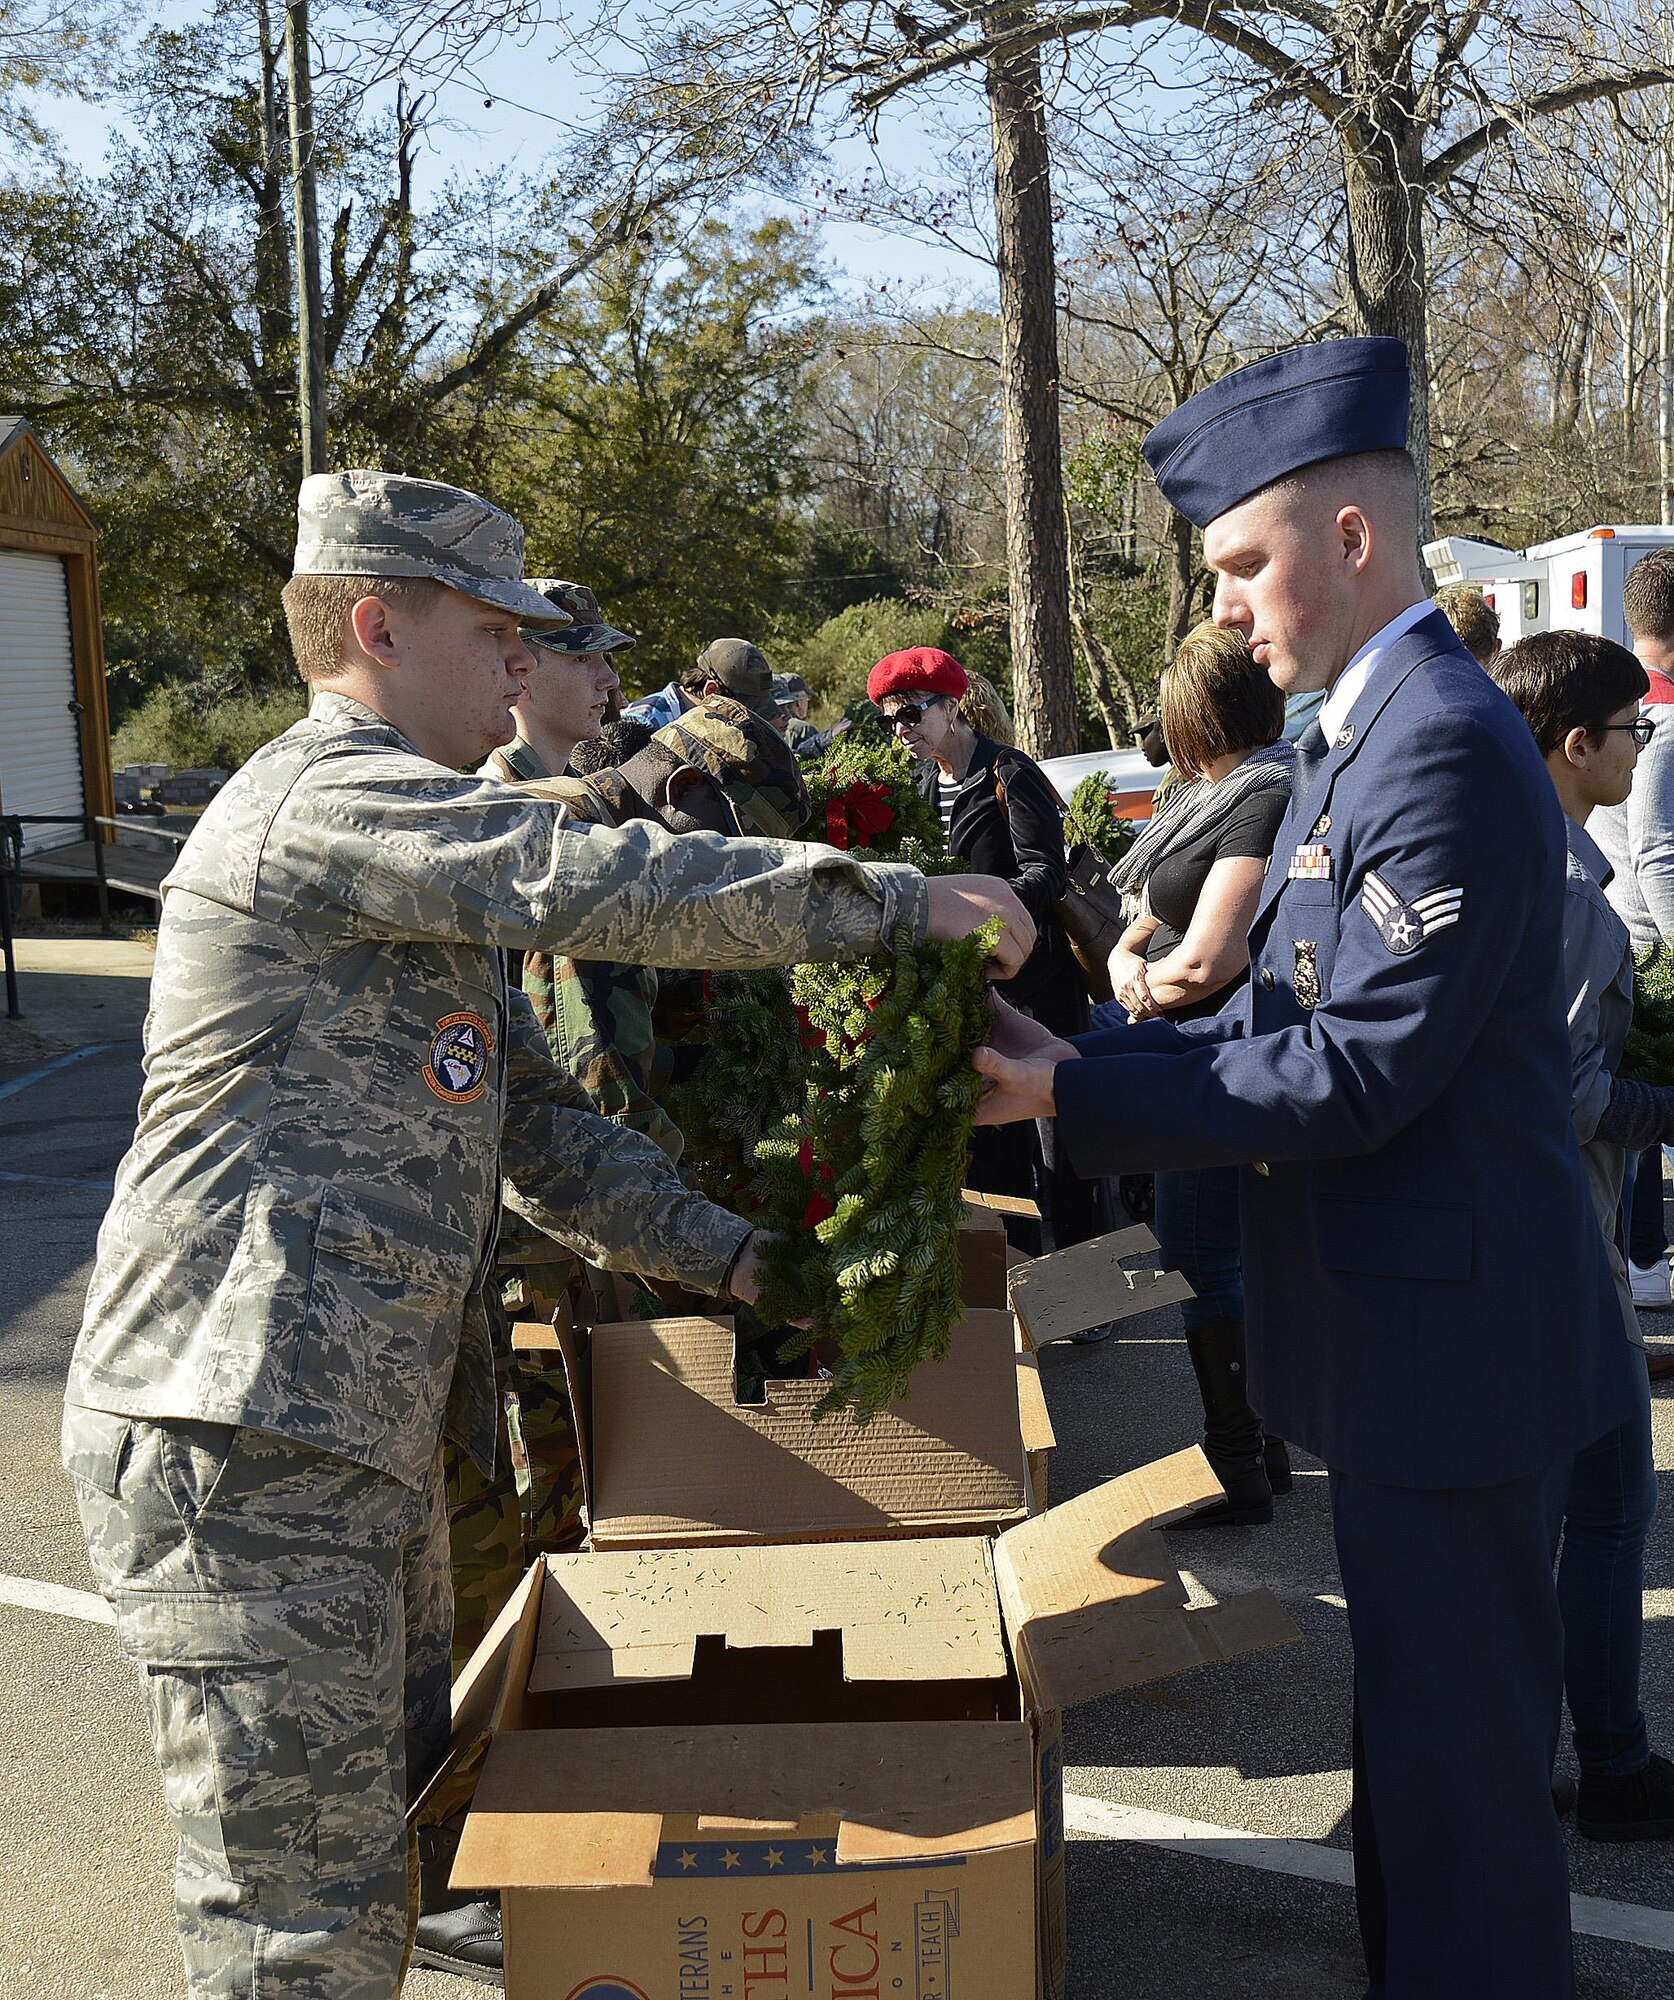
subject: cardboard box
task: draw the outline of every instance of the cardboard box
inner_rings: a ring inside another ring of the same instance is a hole
[[[1061,1994],[1064,1955],[1060,1707],[1297,1637],[1285,1612],[1264,1592],[1193,1610],[1156,1525],[1220,1490],[1196,1448],[1125,1476],[1001,1535],[847,1544],[587,1552],[544,1559],[467,1669],[456,1704],[456,1755],[479,1743],[491,1702],[491,1742],[453,1873],[454,1886],[502,1892],[508,2000],[881,2000],[1016,2000]]]
[[[967,1307],[1007,1310],[1006,1280],[1008,1244],[1002,1215],[967,1194],[965,1217],[958,1230],[958,1247],[961,1270],[961,1300]]]
[[[947,1362],[918,1369],[908,1395],[861,1428],[844,1414],[814,1420],[826,1384],[810,1379],[768,1381],[761,1404],[737,1400],[733,1322],[709,1317],[609,1323],[593,1327],[584,1364],[563,1330],[517,1325],[513,1338],[519,1348],[557,1348],[562,1354],[577,1420],[590,1542],[603,1549],[841,1540],[992,1532],[1028,1518],[1030,1484],[1019,1412],[1020,1391],[1013,1317],[1006,1311],[972,1311],[954,1330]]]
[[[1190,1285],[1179,1272],[1150,1269],[1127,1270],[1122,1259],[1158,1250],[1157,1240],[1148,1228],[1138,1226],[1107,1234],[1036,1259],[1017,1264],[1008,1271],[1008,1297],[1031,1347],[1067,1337],[1105,1321],[1131,1317],[1193,1297]]]

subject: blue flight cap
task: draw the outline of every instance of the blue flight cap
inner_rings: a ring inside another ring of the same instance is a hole
[[[1407,447],[1410,395],[1409,355],[1405,342],[1384,336],[1332,340],[1287,350],[1239,368],[1189,399],[1150,431],[1141,448],[1164,497],[1180,513],[1202,528],[1273,482],[1308,465],[1335,457]]]

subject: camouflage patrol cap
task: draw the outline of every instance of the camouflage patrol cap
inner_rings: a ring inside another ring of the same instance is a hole
[[[466,489],[377,470],[354,470],[311,475],[302,482],[298,498],[298,536],[293,564],[294,574],[338,574],[431,579],[542,627],[565,622],[565,616],[523,578],[523,529],[512,517]]]
[[[779,712],[774,693],[774,675],[765,655],[752,643],[737,637],[713,640],[698,657],[695,667],[698,674],[721,685],[732,699],[767,721],[776,721]]]
[[[712,695],[657,732],[653,741],[715,781],[746,825],[771,838],[792,838],[809,816],[810,804],[798,762],[780,733],[735,699]]]
[[[571,622],[525,635],[530,643],[557,654],[577,656],[627,649],[637,643],[634,637],[604,622],[594,591],[585,586],[554,578],[531,578],[528,584],[549,600]]]

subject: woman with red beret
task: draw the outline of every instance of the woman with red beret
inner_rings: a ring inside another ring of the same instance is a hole
[[[921,764],[920,788],[941,810],[950,851],[977,872],[1005,878],[1035,920],[1038,935],[1034,951],[1019,973],[996,988],[1005,998],[1062,1037],[1086,1031],[1089,1024],[1086,987],[1055,908],[1065,892],[1066,866],[1061,807],[1049,781],[1029,756],[980,735],[960,711],[970,678],[955,657],[937,647],[916,647],[889,655],[873,666],[866,688],[888,727]],[[1087,1239],[1098,1229],[1096,1184],[1082,1181],[1059,1153],[1051,1120],[1037,1126],[981,1127],[973,1143],[971,1185],[995,1192],[1038,1193],[1058,1248]]]

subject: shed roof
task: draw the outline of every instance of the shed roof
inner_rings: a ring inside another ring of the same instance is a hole
[[[19,525],[33,521],[81,530],[84,535],[96,532],[96,525],[60,467],[25,417],[15,414],[0,414],[0,516],[9,516]],[[47,476],[42,480],[19,481],[11,462],[26,440],[33,464],[38,464]]]

